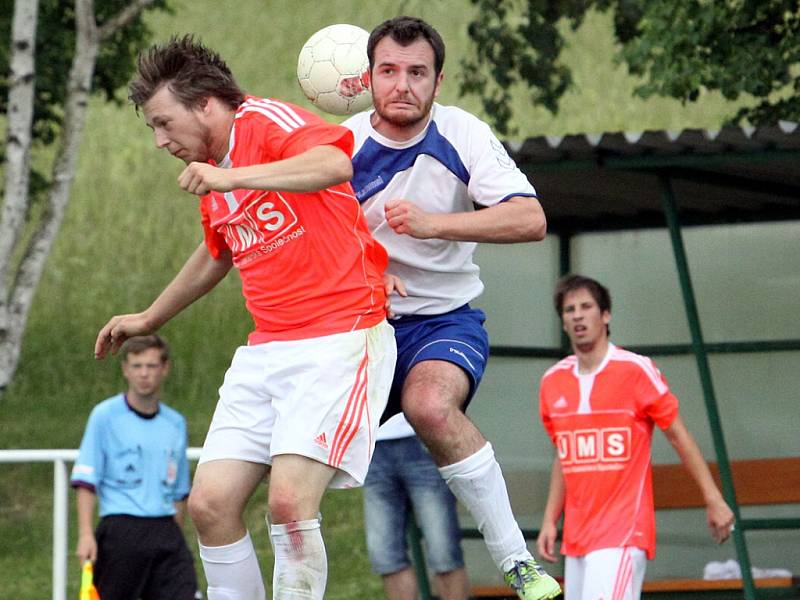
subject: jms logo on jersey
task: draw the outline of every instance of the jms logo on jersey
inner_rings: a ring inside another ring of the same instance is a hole
[[[614,427],[558,432],[556,439],[558,452],[562,465],[605,463],[617,463],[629,461],[631,454],[631,432],[629,427]]]
[[[251,248],[267,244],[275,238],[285,233],[297,224],[298,220],[297,216],[290,205],[280,193],[264,191],[251,191],[242,201],[240,210],[236,211],[221,227],[229,246],[234,253],[245,253]]]

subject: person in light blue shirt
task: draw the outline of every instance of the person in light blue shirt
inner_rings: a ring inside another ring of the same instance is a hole
[[[189,600],[195,598],[197,584],[192,559],[181,530],[182,517],[190,488],[187,455],[187,431],[185,419],[180,413],[160,402],[161,386],[169,371],[169,351],[166,342],[157,335],[130,338],[122,350],[122,372],[128,383],[128,390],[103,401],[92,410],[82,440],[78,458],[72,470],[71,483],[76,490],[79,535],[76,553],[80,561],[93,561],[95,584],[102,600]],[[93,528],[95,509],[98,504],[100,520],[97,529]]]

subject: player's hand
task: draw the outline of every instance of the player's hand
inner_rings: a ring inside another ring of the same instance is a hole
[[[707,523],[713,539],[719,544],[727,540],[733,530],[734,522],[734,514],[724,500],[721,497],[707,505]]]
[[[556,525],[552,523],[543,523],[536,543],[538,554],[544,559],[553,563],[557,562],[558,558],[556,554],[555,547],[558,533]]]
[[[389,318],[395,318],[395,313],[391,311],[390,299],[390,295],[394,292],[403,297],[407,297],[407,292],[401,279],[397,276],[386,273],[384,276],[384,284],[386,296],[385,307],[386,312]]]
[[[182,189],[196,195],[201,196],[213,191],[222,192],[226,192],[233,189],[229,176],[230,174],[228,169],[223,169],[207,163],[197,162],[191,162],[184,170],[178,178],[178,183]]]
[[[76,555],[82,564],[87,560],[93,563],[96,561],[97,555],[97,545],[95,537],[92,533],[87,533],[79,536],[76,551]]]
[[[98,334],[95,345],[94,353],[96,359],[102,359],[110,352],[114,355],[127,339],[134,336],[152,333],[154,329],[147,318],[145,313],[118,315],[111,318]]]
[[[437,215],[425,212],[415,204],[407,200],[400,199],[387,201],[384,206],[385,217],[390,227],[398,234],[405,234],[418,239],[425,239],[437,237],[435,225]]]

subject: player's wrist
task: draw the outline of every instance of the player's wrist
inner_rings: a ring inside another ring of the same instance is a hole
[[[437,239],[448,239],[449,232],[447,226],[447,221],[449,216],[451,215],[443,213],[444,214],[429,214],[428,216],[427,237]]]
[[[152,311],[152,307],[139,314],[143,324],[143,328],[147,331],[152,333],[158,330],[168,319],[159,317],[156,312]]]

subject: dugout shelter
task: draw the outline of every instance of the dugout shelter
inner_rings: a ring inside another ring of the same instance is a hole
[[[800,352],[797,295],[800,290],[800,123],[780,122],[773,126],[571,135],[535,137],[505,144],[510,155],[535,184],[548,219],[548,239],[540,245],[479,246],[478,259],[488,289],[476,304],[485,310],[493,348],[487,374],[470,413],[497,448],[515,508],[530,495],[543,509],[552,451],[539,462],[544,470],[521,477],[528,437],[537,437],[540,451],[544,435],[533,410],[540,373],[567,352],[568,340],[560,336],[549,298],[556,276],[572,271],[583,272],[609,285],[622,328],[612,321],[612,336],[633,322],[639,333],[622,340],[624,347],[655,358],[682,402],[682,411],[710,461],[717,463],[722,492],[738,518],[731,542],[742,569],[741,588],[733,594],[750,599],[798,592],[754,587],[748,538],[760,536],[760,546],[775,546],[787,555],[800,556],[800,499],[783,493],[784,505],[761,516],[758,507],[741,507],[732,475],[731,446],[736,459],[779,459],[790,480],[770,482],[773,487],[798,487],[795,459],[800,455],[800,413],[796,400]],[[674,557],[678,576],[690,568],[702,571],[702,564],[686,565],[704,555],[696,540],[677,533],[670,542],[670,520],[664,524],[659,513],[659,556]],[[672,372],[691,380],[697,394],[676,390]],[[532,545],[542,513],[537,518],[520,522]],[[730,339],[706,339],[703,322],[711,320],[715,338],[730,334]],[[480,537],[467,523],[463,530],[467,538]],[[658,433],[654,437],[654,463],[659,460]],[[706,282],[716,282],[717,291],[705,291]],[[686,520],[683,513],[671,517],[676,524]],[[677,462],[670,448],[663,460]],[[667,315],[660,324],[652,314]],[[751,264],[746,253],[759,254]],[[722,411],[717,389],[723,388]],[[550,322],[544,329],[531,323]],[[640,318],[642,306],[651,314]],[[758,387],[757,396],[746,382]]]

